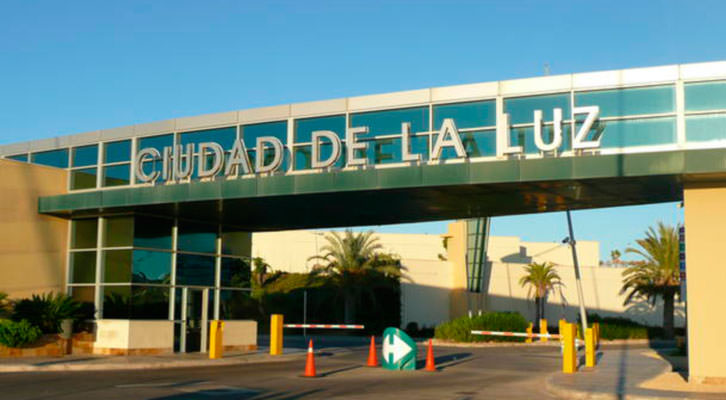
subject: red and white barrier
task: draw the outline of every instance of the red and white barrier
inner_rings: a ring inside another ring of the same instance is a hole
[[[364,325],[335,324],[283,324],[283,328],[297,328],[318,329],[364,329]]]
[[[556,339],[560,339],[560,335],[556,334],[546,334],[528,333],[514,332],[492,331],[485,331],[473,330],[470,334],[477,335],[500,336],[514,337],[537,338],[543,338],[541,337]]]
[[[470,334],[477,335],[499,336],[510,337],[538,338],[561,339],[561,335],[557,334],[545,334],[531,333],[514,332],[492,331],[488,331],[472,330]],[[585,343],[581,339],[576,338],[575,340],[577,344]]]

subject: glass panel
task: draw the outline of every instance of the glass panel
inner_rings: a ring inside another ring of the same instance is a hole
[[[241,135],[247,148],[251,149],[256,147],[256,138],[264,136],[272,136],[281,140],[285,146],[287,142],[287,121],[281,121],[279,122],[272,122],[259,124],[247,125],[241,127]]]
[[[133,250],[133,274],[132,279],[134,283],[144,283],[167,284],[171,284],[171,263],[172,253],[166,252],[149,251],[143,250]]]
[[[104,287],[104,303],[103,317],[109,319],[168,319],[169,307],[169,289],[160,287],[128,286],[114,287]]]
[[[384,139],[380,139],[369,141],[368,148],[368,157],[371,163],[376,164],[384,164],[401,162],[401,138],[386,138]]]
[[[468,157],[496,156],[496,130],[483,130],[481,131],[460,132],[461,140]],[[452,159],[457,158],[455,149],[451,147],[447,147],[443,149],[441,159]]]
[[[104,247],[112,247],[131,246],[133,242],[132,238],[133,238],[134,221],[132,216],[125,216],[123,217],[113,217],[107,218],[105,222],[104,243]]]
[[[95,248],[97,241],[97,233],[98,221],[95,217],[90,219],[77,219],[72,221],[71,230],[71,249]]]
[[[686,116],[686,137],[688,142],[696,142],[722,140],[726,139],[726,114],[719,114],[715,115]]]
[[[251,295],[249,291],[234,290],[220,290],[220,318],[224,320],[245,319],[254,319],[258,314],[257,302],[251,298]]]
[[[153,148],[157,149],[162,156],[164,147],[173,147],[173,134],[167,134],[165,135],[157,136],[141,138],[138,141],[138,149]]]
[[[249,263],[239,258],[231,258],[223,257],[221,260],[221,286],[227,287],[250,288],[251,271]]]
[[[726,109],[726,82],[722,81],[718,82],[696,83],[684,84],[685,98],[685,107],[686,111],[695,111],[721,109]]]
[[[75,167],[83,166],[96,165],[98,160],[98,145],[92,145],[86,146],[73,148],[72,153],[72,166]]]
[[[137,247],[146,247],[151,248],[166,249],[170,250],[172,247],[172,236],[173,220],[169,219],[147,217],[145,216],[136,216],[134,227],[134,237],[133,244]]]
[[[80,287],[69,287],[71,297],[75,300],[81,303],[80,312],[80,323],[83,323],[82,320],[94,318],[95,304],[95,287],[82,286]]]
[[[185,145],[191,143],[215,142],[221,145],[226,150],[230,150],[233,146],[236,139],[236,127],[228,127],[226,128],[216,129],[192,132],[188,132],[179,134],[180,144]]]
[[[131,283],[132,255],[132,250],[114,250],[112,251],[104,251],[104,271],[103,282],[108,283]]]
[[[302,145],[300,146],[295,146],[295,169],[297,170],[312,169],[312,145]],[[324,140],[320,147],[321,154],[319,159],[323,160],[327,159],[332,154],[332,145],[325,141]],[[336,168],[343,168],[345,165],[345,147],[344,144],[341,148],[341,153],[339,158],[332,166]]]
[[[429,130],[429,111],[428,107],[419,107],[415,108],[370,112],[357,114],[351,114],[350,118],[351,126],[356,127],[366,126],[370,129],[367,135],[359,134],[358,138],[369,138],[380,135],[395,134],[400,134],[402,123],[407,122],[411,124],[410,132],[414,133],[421,132],[425,132]]]
[[[181,251],[185,251],[207,253],[216,253],[216,248],[217,226],[213,225],[198,224],[184,221],[179,221],[177,249]]]
[[[214,272],[215,256],[207,256],[184,254],[177,254],[177,285],[214,286]]]
[[[86,169],[72,170],[71,173],[71,190],[89,189],[96,188],[97,172],[97,168],[84,168]]]
[[[238,256],[250,256],[251,252],[251,243],[252,234],[248,232],[232,230],[227,230],[230,228],[223,228],[222,239],[222,254]]]
[[[592,138],[601,135],[601,148],[611,148],[675,143],[676,139],[675,126],[675,117],[667,117],[665,118],[656,118],[637,120],[613,121],[597,121],[594,125],[588,138]]]
[[[155,182],[164,182],[167,180],[163,179],[163,160],[155,160],[157,161],[152,161],[142,162],[142,166],[144,173],[148,175],[152,175],[155,171],[159,171],[159,175]]]
[[[27,153],[23,153],[23,154],[8,156],[5,158],[18,161],[27,162],[28,160],[28,155]]]
[[[537,154],[541,152],[536,146],[534,139],[534,131],[533,127],[510,128],[510,142],[512,146],[516,146],[520,145],[524,147],[524,154]],[[558,150],[561,151],[569,150],[571,147],[571,125],[568,123],[563,123],[562,128],[562,143]],[[543,125],[543,135],[546,143],[550,143],[554,134],[554,129],[553,125]]]
[[[131,157],[131,140],[123,140],[125,141],[120,141],[108,143],[104,144],[104,163],[123,162],[130,161]]]
[[[575,98],[576,105],[581,106],[596,105],[600,107],[600,117],[626,116],[630,115],[664,113],[675,111],[675,90],[673,86],[660,86],[655,87],[624,89],[576,93]]]
[[[434,130],[440,129],[444,119],[449,118],[454,119],[457,128],[462,129],[496,125],[496,102],[492,100],[476,102],[442,105],[434,106]]]
[[[317,131],[326,130],[335,132],[340,138],[344,140],[346,131],[345,120],[345,115],[335,116],[317,118],[300,119],[295,121],[295,142],[312,142],[312,132]]]
[[[36,153],[32,153],[31,158],[32,163],[56,167],[61,168],[68,168],[68,149],[62,149],[60,150],[56,150]]]
[[[563,111],[563,119],[568,119],[571,114],[570,107],[569,94],[556,94],[554,95],[540,96],[513,98],[505,99],[504,104],[505,112],[510,114],[510,123],[514,124],[527,123],[534,123],[534,110],[542,110],[545,121],[552,121],[554,108],[561,108]]]
[[[95,283],[96,269],[96,251],[83,251],[81,252],[72,252],[70,255],[71,277],[70,283]]]
[[[127,164],[123,165],[119,165],[107,167],[103,167],[103,186],[108,187],[124,185],[128,185],[130,182],[130,165]]]

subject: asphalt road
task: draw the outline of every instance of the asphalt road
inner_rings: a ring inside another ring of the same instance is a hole
[[[357,346],[346,351],[331,353],[324,350],[316,359],[318,378],[301,378],[305,360],[206,368],[127,371],[14,373],[0,375],[0,399],[221,399],[247,399],[268,400],[325,398],[424,399],[554,399],[544,389],[545,376],[559,368],[559,349],[555,347],[519,347],[466,349],[458,348],[435,348],[438,372],[412,371],[387,371],[380,368],[365,368],[367,349]],[[425,349],[419,349],[421,365]]]

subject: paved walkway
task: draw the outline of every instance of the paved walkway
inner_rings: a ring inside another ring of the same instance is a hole
[[[0,358],[0,372],[58,371],[87,371],[156,369],[213,366],[236,365],[250,363],[261,363],[283,361],[299,358],[305,356],[305,349],[286,348],[282,356],[270,356],[267,348],[262,348],[254,352],[226,352],[223,359],[210,360],[207,354],[198,353],[180,354],[168,354],[144,356],[111,356],[89,355],[72,355],[60,357]],[[336,349],[326,349],[326,351],[343,351]]]
[[[582,369],[576,374],[557,373],[550,375],[547,381],[547,390],[561,398],[574,399],[684,399],[726,399],[726,387],[718,387],[689,384],[672,371],[671,364],[659,356],[654,350],[624,346],[618,349],[606,349],[600,353],[598,366],[592,370]],[[671,380],[671,384],[652,384],[656,382],[664,383]],[[680,382],[673,381],[678,378]]]

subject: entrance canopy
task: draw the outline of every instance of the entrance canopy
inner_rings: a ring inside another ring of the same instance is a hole
[[[40,198],[39,212],[68,217],[124,212],[162,214],[194,219],[220,221],[254,231],[316,227],[366,225],[628,205],[681,200],[684,182],[722,178],[726,172],[726,62],[717,62],[554,76],[446,87],[264,108],[171,120],[0,147],[5,157],[71,169],[69,194]]]

